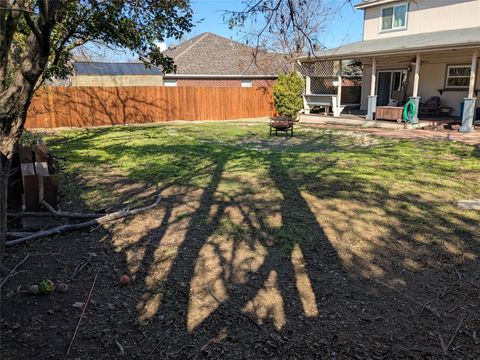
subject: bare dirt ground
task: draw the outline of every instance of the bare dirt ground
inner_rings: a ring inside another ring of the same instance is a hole
[[[408,283],[415,295],[403,290],[394,290],[385,284],[353,275],[343,267],[336,253],[326,240],[318,245],[294,249],[291,256],[269,243],[268,238],[258,244],[249,237],[263,238],[264,234],[240,234],[238,240],[226,241],[221,235],[205,246],[212,224],[204,225],[202,216],[189,215],[200,207],[207,208],[216,202],[210,190],[203,193],[167,195],[160,208],[111,227],[109,232],[102,229],[60,236],[7,251],[8,264],[16,263],[28,252],[30,257],[22,268],[25,272],[13,277],[2,291],[2,359],[60,359],[65,355],[82,309],[73,307],[74,302],[85,302],[95,274],[99,271],[92,297],[69,357],[73,359],[220,358],[283,358],[287,359],[326,358],[348,359],[425,358],[433,359],[450,358],[476,359],[479,355],[479,294],[480,274],[478,264],[459,261],[446,268],[421,272],[399,270],[398,284]],[[70,288],[66,294],[56,292],[49,296],[34,296],[24,292],[33,279],[50,278],[57,283],[69,282]],[[312,217],[303,219],[312,237],[325,236]],[[120,286],[118,280],[121,274],[133,274],[132,284]],[[229,263],[230,270],[225,269],[213,253],[218,249]],[[69,281],[76,268],[88,260],[87,265],[73,280]],[[290,195],[286,208],[301,200]]]

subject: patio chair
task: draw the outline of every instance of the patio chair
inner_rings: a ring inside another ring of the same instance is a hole
[[[290,136],[293,137],[293,130],[294,122],[292,119],[285,117],[280,117],[278,118],[271,118],[269,124],[269,135],[271,136],[273,131],[275,131],[275,135],[277,135],[278,131],[285,132],[285,136],[288,136],[289,130],[290,132]]]
[[[429,98],[424,102],[420,102],[419,113],[420,114],[431,114],[437,116],[439,116],[440,110],[440,97],[438,96],[433,96]]]

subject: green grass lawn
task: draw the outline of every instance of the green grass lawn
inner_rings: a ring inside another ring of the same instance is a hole
[[[231,236],[272,236],[282,249],[290,249],[297,243],[315,246],[315,237],[311,235],[319,225],[346,265],[353,266],[366,275],[380,275],[398,261],[412,270],[434,265],[428,255],[438,258],[454,256],[477,257],[473,247],[478,245],[479,212],[460,210],[454,205],[457,199],[480,198],[480,159],[474,147],[454,142],[427,140],[403,140],[375,137],[363,132],[306,128],[297,129],[294,138],[269,137],[266,124],[239,122],[119,127],[64,131],[48,139],[50,147],[63,161],[64,188],[69,199],[80,198],[88,208],[108,207],[126,202],[136,204],[134,193],[155,185],[161,190],[191,192],[198,190],[210,193],[219,202],[238,207],[238,214],[223,213],[211,232]],[[212,221],[211,209],[204,209],[203,220],[206,224]],[[423,260],[415,260],[418,254]]]

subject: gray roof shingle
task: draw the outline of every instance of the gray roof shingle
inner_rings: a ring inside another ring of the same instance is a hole
[[[140,62],[119,63],[109,62],[82,62],[78,61],[74,63],[75,71],[76,75],[95,75],[99,76],[104,75],[108,75],[112,76],[119,75],[162,75],[162,71],[157,67],[146,68],[144,64]]]
[[[240,76],[253,75],[257,76],[266,75],[271,75],[275,76],[288,69],[288,64],[281,55],[270,53],[263,51],[257,51],[256,62],[253,55],[256,49],[246,45],[220,36],[212,33],[207,32],[179,44],[164,51],[164,54],[172,58],[177,68],[176,74],[189,75],[236,75]]]
[[[376,55],[418,51],[433,50],[445,48],[452,48],[473,47],[480,46],[480,27],[460,29],[401,36],[360,41],[341,46],[335,49],[320,51],[315,54],[317,58],[328,58],[332,59],[339,58],[347,58],[352,59]],[[309,59],[306,56],[303,60]]]

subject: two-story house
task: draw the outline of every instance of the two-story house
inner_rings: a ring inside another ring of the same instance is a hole
[[[378,107],[395,104],[404,104],[411,99],[416,105],[413,122],[418,122],[418,110],[422,110],[421,103],[434,97],[433,106],[433,115],[441,113],[462,118],[461,131],[473,131],[472,122],[476,116],[477,96],[480,91],[480,78],[476,59],[480,56],[480,0],[365,0],[354,7],[364,12],[363,40],[333,49],[318,52],[315,56],[302,59],[303,66],[311,71],[307,74],[307,95],[322,92],[321,86],[315,90],[311,84],[318,84],[316,77],[333,75],[322,73],[321,69],[331,68],[342,69],[342,61],[355,60],[362,63],[363,73],[361,109],[367,111],[366,120],[374,119]],[[336,106],[335,115],[339,116],[343,108],[339,101],[332,101],[331,105]],[[320,64],[337,61],[340,65],[331,67]],[[312,102],[315,106],[315,96],[310,96],[305,103]],[[319,96],[317,102],[321,103],[329,96]],[[341,84],[335,94],[341,93]],[[341,77],[341,71],[334,76]]]

